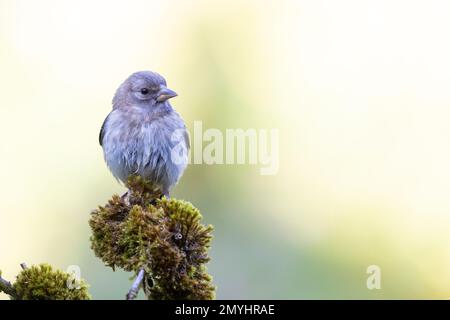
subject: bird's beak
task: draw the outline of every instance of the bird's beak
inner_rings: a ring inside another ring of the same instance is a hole
[[[163,102],[169,99],[177,96],[177,93],[174,91],[164,86],[161,86],[161,88],[158,93],[157,97],[157,101],[159,102]]]

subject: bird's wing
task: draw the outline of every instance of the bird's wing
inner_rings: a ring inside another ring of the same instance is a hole
[[[105,124],[107,123],[109,116],[109,114],[105,119],[101,127],[99,135],[99,143],[101,147],[103,143],[103,139],[105,132]]]

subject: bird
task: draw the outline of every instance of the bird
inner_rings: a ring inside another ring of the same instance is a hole
[[[119,86],[112,100],[112,110],[107,116],[102,125],[99,136],[99,143],[102,148],[105,161],[113,176],[120,182],[125,184],[130,175],[137,175],[152,183],[162,194],[168,198],[173,187],[177,184],[188,164],[188,153],[190,148],[189,135],[184,121],[168,101],[177,96],[176,92],[168,88],[166,80],[160,74],[150,71],[140,71],[132,74]]]

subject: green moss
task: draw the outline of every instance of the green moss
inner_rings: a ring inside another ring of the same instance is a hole
[[[143,289],[149,299],[213,299],[215,294],[215,288],[212,284],[212,279],[206,270],[205,265],[210,259],[207,252],[212,238],[212,226],[206,226],[201,223],[202,216],[199,211],[189,202],[173,199],[160,199],[161,193],[139,177],[129,177],[128,186],[131,192],[128,203],[123,199],[116,195],[105,205],[94,211],[89,222],[93,233],[91,237],[92,248],[97,256],[103,260],[105,264],[113,268],[117,266],[127,271],[137,272],[143,267],[147,273]]]
[[[13,288],[16,294],[15,299],[22,300],[89,300],[90,296],[88,292],[86,283],[82,280],[76,283],[76,285],[71,286],[67,285],[73,282],[70,274],[57,270],[53,270],[51,266],[47,264],[40,264],[21,271],[13,285]]]

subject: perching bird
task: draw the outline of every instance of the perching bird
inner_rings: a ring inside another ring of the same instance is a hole
[[[99,137],[100,144],[103,148],[104,156],[106,162],[113,175],[119,180],[125,183],[130,175],[139,175],[153,183],[167,198],[172,188],[178,181],[182,175],[188,163],[189,137],[183,120],[170,104],[169,99],[178,95],[168,88],[165,79],[159,74],[148,71],[141,71],[133,74],[118,88],[113,99],[113,109],[102,125]]]

